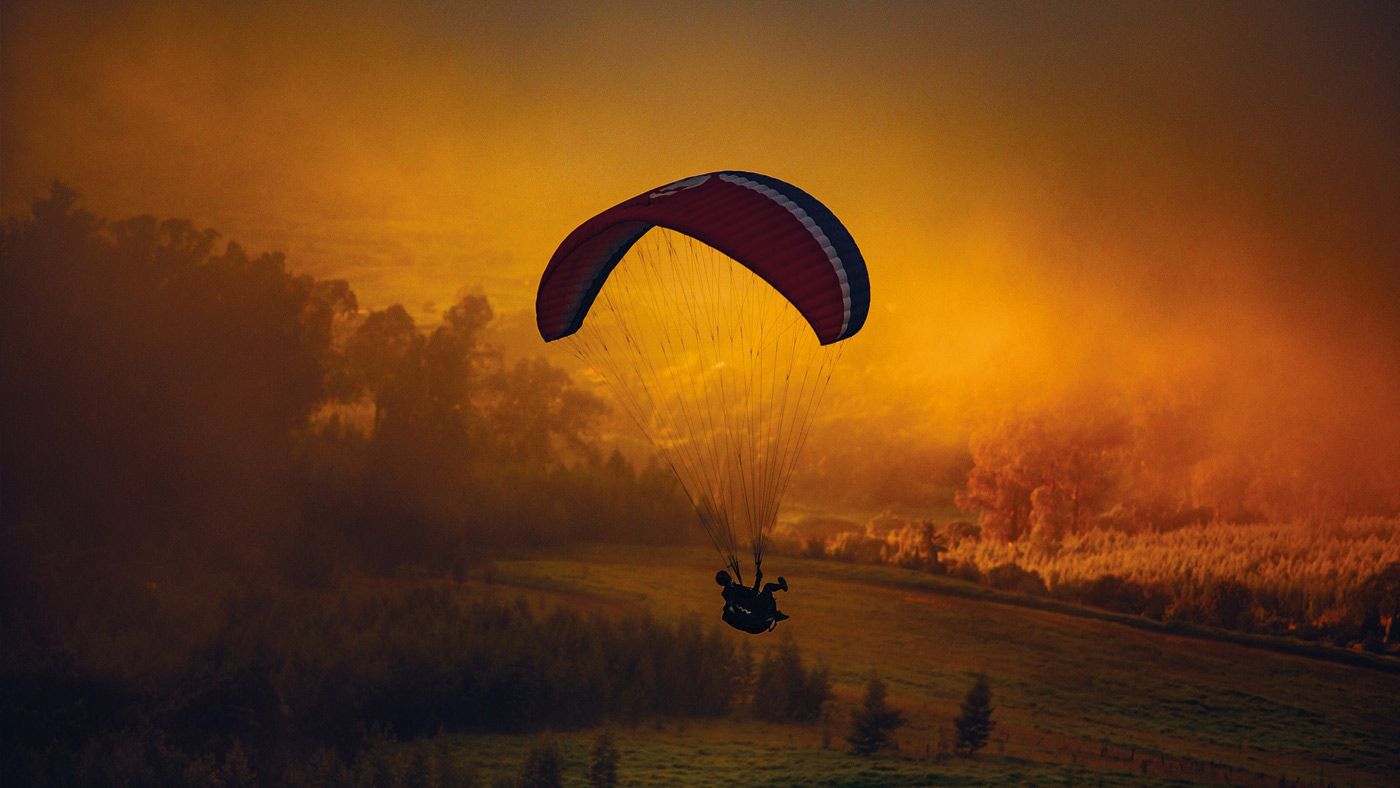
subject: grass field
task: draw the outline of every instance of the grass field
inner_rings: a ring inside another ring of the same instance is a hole
[[[787,576],[793,590],[780,601],[793,620],[783,625],[808,657],[829,667],[837,694],[826,721],[803,726],[760,723],[741,710],[727,720],[670,721],[617,730],[624,780],[629,784],[708,783],[872,785],[949,784],[1164,784],[1191,782],[1266,784],[1396,785],[1400,778],[1400,674],[1130,626],[1115,621],[996,603],[948,581],[886,567],[873,568],[774,558],[767,569]],[[576,553],[567,558],[525,558],[495,563],[490,583],[567,604],[619,613],[642,608],[661,618],[692,616],[718,620],[718,593],[712,582],[714,555],[698,550],[618,548]],[[844,754],[843,737],[866,676],[873,669],[888,682],[892,702],[909,715],[897,755],[865,760]],[[940,738],[951,741],[951,720],[976,671],[991,677],[998,728],[989,747],[973,759],[937,758]],[[450,746],[485,776],[513,773],[535,737],[458,736]],[[593,730],[558,734],[569,775],[580,780]],[[774,633],[750,640],[758,648],[776,642]]]

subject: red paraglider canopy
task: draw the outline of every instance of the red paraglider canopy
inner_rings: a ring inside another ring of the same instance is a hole
[[[637,240],[655,225],[686,234],[730,256],[770,284],[796,307],[824,345],[846,339],[860,330],[868,313],[870,292],[865,262],[849,232],[823,204],[791,184],[768,176],[743,171],[720,171],[684,179],[639,195],[589,219],[567,236],[551,259],[541,279],[536,304],[538,329],[547,342],[576,333],[612,270]]]

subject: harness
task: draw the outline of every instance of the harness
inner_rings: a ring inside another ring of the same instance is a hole
[[[770,613],[761,613],[755,612],[739,604],[731,602],[724,607],[722,618],[726,623],[735,628],[750,634],[760,634],[772,631],[778,623],[777,619]]]

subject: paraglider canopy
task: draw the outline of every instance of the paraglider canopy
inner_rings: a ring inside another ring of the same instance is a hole
[[[738,578],[742,576],[736,554],[747,537],[757,564],[844,340],[860,330],[868,314],[870,289],[864,259],[848,231],[822,203],[791,184],[756,172],[720,171],[686,178],[639,194],[587,220],[564,239],[543,273],[536,299],[537,326],[546,342],[564,339],[612,390],[617,401],[655,445],[681,483],[703,527]]]
[[[538,328],[547,342],[578,332],[597,295],[616,265],[641,236],[657,225],[697,239],[743,264],[787,298],[806,320],[823,345],[849,338],[861,329],[868,312],[870,290],[864,260],[848,231],[824,205],[794,185],[765,175],[739,171],[721,171],[687,178],[643,193],[589,219],[567,236],[551,259],[541,279],[536,305]]]

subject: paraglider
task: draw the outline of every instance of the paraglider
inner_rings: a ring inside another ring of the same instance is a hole
[[[563,240],[542,274],[536,301],[537,326],[545,342],[564,340],[612,390],[619,404],[658,449],[686,492],[703,528],[733,575],[723,572],[726,622],[745,631],[766,631],[786,616],[777,610],[772,590],[786,590],[786,580],[760,589],[764,546],[844,341],[862,329],[869,310],[870,287],[864,259],[849,232],[825,205],[792,184],[753,172],[719,171],[686,178],[642,193],[588,219]],[[738,554],[747,542],[758,577],[751,590],[744,586]]]
[[[778,583],[769,583],[760,588],[763,576],[761,568],[757,568],[754,585],[751,589],[735,581],[726,570],[719,570],[716,575],[716,583],[721,586],[721,591],[725,604],[721,618],[732,627],[751,634],[759,634],[773,629],[777,623],[790,617],[777,609],[774,592],[789,590],[785,578],[780,577]]]

